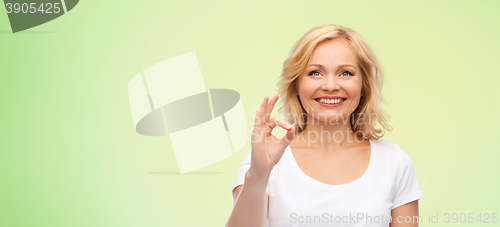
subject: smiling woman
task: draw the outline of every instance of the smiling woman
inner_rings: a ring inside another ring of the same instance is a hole
[[[308,116],[304,104],[304,99],[297,99],[296,95],[300,96],[299,83],[304,81],[303,73],[312,77],[319,77],[317,82],[325,86],[341,86],[347,83],[351,88],[354,84],[358,89],[362,89],[359,93],[360,98],[351,97],[350,109],[345,108],[349,113],[343,112],[342,118],[347,118],[346,114],[351,114],[351,126],[353,131],[360,133],[358,137],[367,137],[373,139],[382,138],[384,131],[392,131],[387,122],[387,118],[379,106],[384,101],[381,92],[383,85],[383,76],[376,59],[367,42],[360,36],[352,30],[333,25],[325,25],[313,29],[303,36],[296,45],[291,55],[284,63],[282,78],[278,85],[282,99],[282,110],[288,122],[292,123],[299,122],[297,133],[301,132],[306,127]],[[359,119],[365,117],[372,117],[366,123],[356,124]],[[377,122],[384,130],[375,128]],[[354,102],[359,101],[359,105]],[[336,89],[328,87],[323,88]]]
[[[418,217],[418,200],[423,197],[411,158],[396,144],[380,138],[390,129],[385,116],[379,106],[383,99],[381,93],[383,78],[374,55],[366,41],[352,30],[334,25],[326,25],[312,29],[299,40],[290,56],[284,63],[279,89],[286,121],[270,115],[279,97],[275,94],[271,99],[266,95],[258,110],[252,135],[252,146],[239,170],[236,180],[233,186],[234,206],[226,226],[309,226],[321,223],[340,224],[344,226],[419,226],[416,222],[400,223],[398,217]],[[286,135],[280,139],[271,134],[276,125],[286,129]],[[374,128],[378,124],[382,129]],[[386,217],[376,219],[372,217]]]

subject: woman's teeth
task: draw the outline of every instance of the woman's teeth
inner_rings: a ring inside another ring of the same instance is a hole
[[[322,103],[331,104],[337,104],[341,102],[345,101],[345,99],[317,99],[315,100]]]

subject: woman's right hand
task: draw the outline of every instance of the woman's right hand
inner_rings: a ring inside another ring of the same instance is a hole
[[[295,136],[295,127],[276,117],[270,118],[271,113],[279,97],[276,93],[268,103],[269,97],[266,95],[261,105],[257,111],[251,138],[251,145],[252,149],[250,170],[259,174],[269,174],[274,166],[276,165],[281,158],[286,148],[293,140]],[[287,130],[286,136],[280,139],[271,134],[273,129],[277,126],[279,126]]]

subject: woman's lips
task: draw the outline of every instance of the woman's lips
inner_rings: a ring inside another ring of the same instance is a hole
[[[340,106],[341,105],[345,102],[346,99],[344,99],[344,100],[340,102],[335,104],[325,103],[320,102],[318,99],[315,99],[315,100],[320,106],[327,107],[331,108]]]

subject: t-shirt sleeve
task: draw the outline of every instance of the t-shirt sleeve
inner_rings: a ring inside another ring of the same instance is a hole
[[[239,170],[234,184],[233,185],[232,191],[238,186],[242,184],[244,184],[245,179],[245,175],[248,170],[249,170],[251,162],[251,154],[252,150],[250,148],[250,150],[246,156]],[[269,193],[268,190],[268,185],[266,188],[266,192]]]
[[[399,176],[396,182],[396,192],[394,196],[392,201],[393,205],[391,210],[396,208],[407,203],[420,199],[424,197],[422,192],[418,181],[413,163],[410,157],[399,147],[401,153],[400,158],[400,167],[398,176]]]

